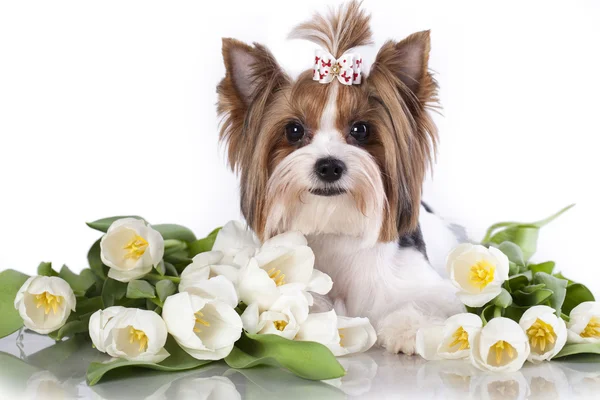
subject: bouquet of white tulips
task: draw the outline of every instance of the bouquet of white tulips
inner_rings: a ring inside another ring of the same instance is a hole
[[[539,230],[573,206],[569,206],[547,219],[532,223],[504,222],[492,225],[488,230],[481,244],[460,244],[447,257],[447,271],[452,282],[458,290],[457,295],[469,312],[450,317],[443,325],[424,328],[417,333],[417,352],[426,360],[453,359],[466,359],[479,369],[498,372],[515,371],[521,368],[525,361],[538,362],[586,353],[600,354],[600,303],[596,303],[593,294],[583,284],[573,282],[554,270],[556,264],[552,261],[533,264],[530,260],[536,250]]]
[[[111,217],[87,224],[104,234],[88,252],[89,267],[76,274],[64,265],[57,273],[50,263],[40,263],[37,276],[29,277],[11,269],[0,273],[0,339],[23,327],[58,340],[76,335],[88,335],[95,349],[114,358],[102,363],[90,363],[87,374],[88,385],[96,384],[108,371],[133,366],[168,371],[193,369],[221,359],[233,368],[246,368],[274,362],[303,378],[315,380],[335,379],[345,375],[345,370],[335,357],[368,350],[375,342],[376,334],[368,319],[339,317],[333,312],[310,314],[309,309],[313,302],[313,293],[324,295],[331,290],[333,283],[330,277],[314,268],[314,255],[304,236],[296,232],[281,234],[261,244],[243,224],[232,221],[199,241],[188,228],[172,224],[150,225],[141,217]]]

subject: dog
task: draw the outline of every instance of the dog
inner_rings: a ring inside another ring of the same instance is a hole
[[[437,105],[437,84],[428,69],[430,42],[429,31],[415,33],[398,42],[388,41],[380,48],[368,74],[362,72],[362,59],[353,49],[371,43],[370,16],[353,0],[324,15],[318,14],[293,29],[289,37],[309,40],[322,47],[314,58],[306,61],[314,66],[293,79],[284,72],[268,49],[260,44],[249,45],[234,39],[223,39],[223,55],[226,73],[217,88],[218,97],[217,110],[222,119],[220,137],[227,147],[228,162],[240,178],[241,210],[250,228],[263,240],[286,231],[300,231],[306,236],[315,254],[316,267],[332,277],[334,285],[330,295],[315,300],[312,311],[325,311],[334,308],[339,315],[368,317],[378,333],[378,344],[392,352],[414,354],[416,333],[419,328],[442,322],[448,317],[464,310],[448,280],[443,278],[445,254],[460,242],[451,227],[421,203],[422,183],[436,151],[437,131],[428,110]]]

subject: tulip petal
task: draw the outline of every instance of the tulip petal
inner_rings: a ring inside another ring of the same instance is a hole
[[[309,281],[307,286],[307,290],[323,295],[325,295],[331,291],[333,284],[333,282],[330,276],[316,269],[313,269],[312,275]]]
[[[338,328],[338,321],[337,316],[334,310],[326,312],[309,314],[306,320],[300,326],[300,328],[294,340],[305,341],[312,341],[320,343],[327,347],[336,355],[348,354],[340,345],[340,338]]]
[[[198,281],[193,284],[189,284],[183,288],[180,284],[180,291],[185,291],[203,298],[222,301],[232,307],[236,307],[238,304],[238,300],[236,290],[232,282],[223,276],[217,276],[207,280]]]
[[[376,333],[368,318],[349,318],[351,317],[337,316],[338,323],[337,325],[340,338],[340,345],[349,353],[354,353],[367,351],[369,349],[374,345],[377,339]]]
[[[470,307],[480,307],[482,306],[497,296],[501,291],[501,287],[489,287],[479,294],[475,294],[463,292],[458,292],[457,296],[462,303]]]
[[[291,231],[289,232],[283,233],[275,236],[266,241],[263,245],[264,248],[271,247],[286,247],[307,246],[307,241],[305,237],[301,232],[295,231]]]
[[[417,331],[416,338],[416,353],[426,360],[430,361],[442,359],[437,354],[438,345],[439,346],[443,339],[443,326],[430,326],[432,327],[421,328]]]
[[[243,327],[248,333],[255,334],[260,330],[258,326],[259,322],[259,313],[258,304],[254,303],[247,306],[247,307],[241,315],[241,318],[243,323]]]

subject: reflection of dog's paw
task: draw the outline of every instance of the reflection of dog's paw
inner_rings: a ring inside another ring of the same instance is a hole
[[[425,315],[413,305],[408,305],[386,316],[379,325],[378,334],[378,343],[388,351],[394,353],[403,353],[409,355],[415,354],[416,346],[416,333],[420,328],[443,323],[443,319],[438,318]]]

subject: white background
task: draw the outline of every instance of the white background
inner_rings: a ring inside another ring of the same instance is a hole
[[[173,222],[189,226],[200,236],[239,215],[237,181],[225,164],[223,150],[218,148],[215,87],[224,73],[220,54],[221,36],[267,44],[285,67],[296,73],[311,65],[313,44],[284,40],[291,27],[307,18],[315,10],[324,10],[323,1],[164,2],[120,1],[1,2],[0,12],[0,269],[15,268],[32,274],[41,260],[65,263],[77,270],[85,267],[87,249],[99,235],[83,222],[118,214],[140,214],[153,223]],[[434,175],[425,182],[425,199],[440,213],[468,227],[473,238],[480,239],[487,225],[502,220],[538,220],[575,201],[577,207],[541,232],[538,260],[554,259],[570,278],[583,281],[600,294],[600,266],[596,228],[600,221],[598,112],[600,88],[600,7],[598,1],[506,1],[502,2],[392,1],[366,0],[363,5],[373,13],[372,27],[378,47],[388,38],[400,39],[417,30],[432,29],[431,67],[438,75],[443,116],[436,116],[442,142]],[[375,48],[363,51],[366,61],[376,53]]]

